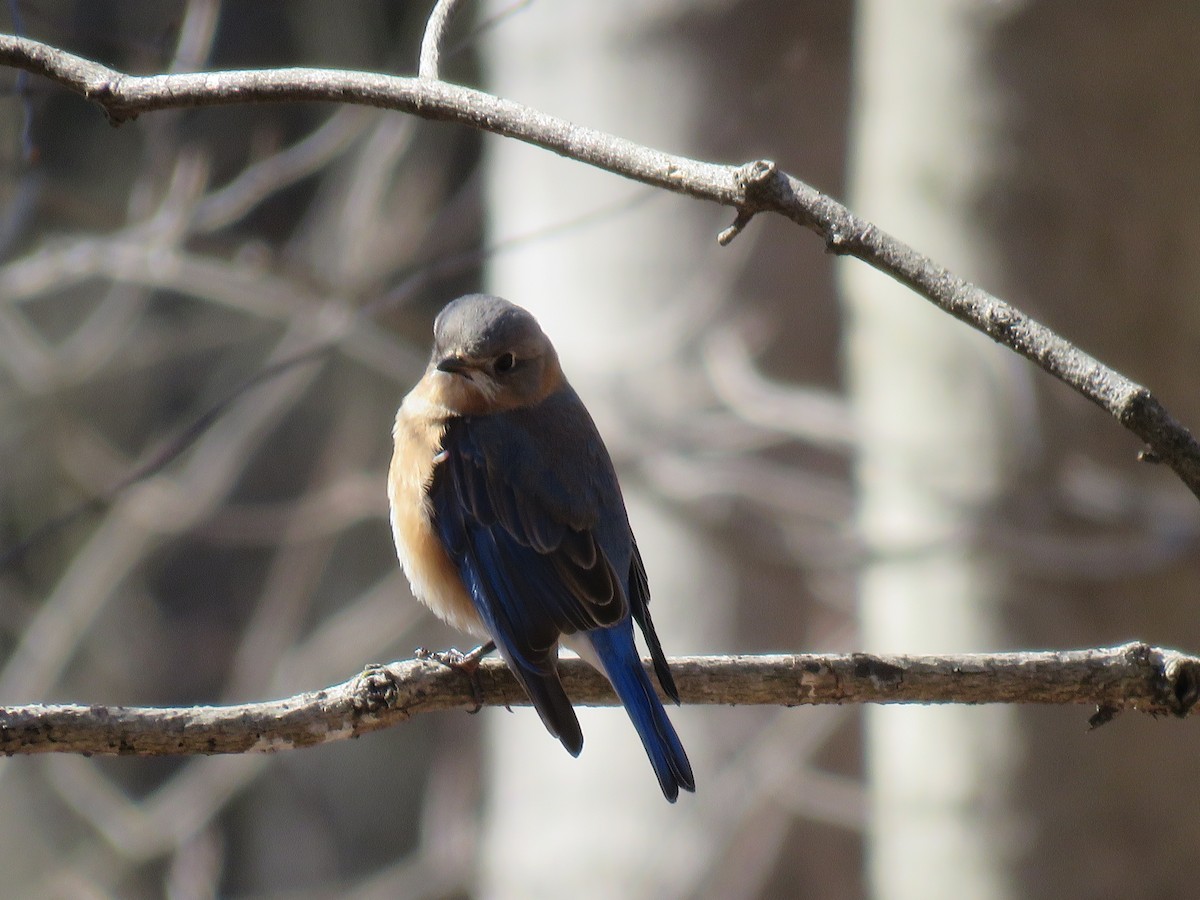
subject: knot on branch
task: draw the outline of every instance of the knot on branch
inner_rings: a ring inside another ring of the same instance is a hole
[[[727,246],[742,231],[757,212],[771,206],[773,194],[772,187],[779,172],[777,165],[773,160],[760,159],[745,164],[737,169],[734,175],[735,184],[742,198],[737,205],[737,215],[733,224],[719,234],[717,239],[720,246]]]
[[[1162,696],[1164,705],[1177,717],[1186,717],[1200,698],[1200,667],[1195,658],[1172,652],[1164,652],[1161,657]]]
[[[113,72],[110,77],[106,75],[92,78],[82,92],[84,97],[100,106],[109,124],[115,127],[138,118],[138,113],[124,108],[124,83],[126,76]]]
[[[1162,713],[1167,712],[1181,718],[1188,716],[1200,698],[1200,659],[1175,651],[1153,647],[1143,642],[1135,642],[1121,648],[1128,663],[1146,672],[1154,706],[1146,711]],[[1104,712],[1102,708],[1098,714],[1103,716]],[[1107,715],[1104,722],[1113,716]]]
[[[743,164],[734,176],[739,189],[745,194],[747,203],[753,203],[756,193],[760,197],[764,188],[769,187],[778,172],[777,164],[773,160],[762,159]]]
[[[357,715],[375,714],[395,707],[399,697],[399,687],[395,677],[385,666],[378,664],[368,664],[358,676],[351,689],[351,705]]]
[[[851,655],[854,678],[868,680],[873,687],[879,690],[885,690],[891,688],[897,688],[903,683],[905,674],[904,669],[900,666],[872,655],[861,653],[855,653]]]
[[[855,255],[860,254],[874,231],[874,226],[850,217],[845,217],[844,220],[831,223],[824,229],[826,252],[832,255],[839,256]]]

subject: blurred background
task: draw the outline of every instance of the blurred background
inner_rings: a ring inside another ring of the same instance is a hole
[[[542,321],[616,457],[654,593],[655,618],[668,654],[833,651],[941,652],[1108,645],[1139,639],[1196,651],[1200,506],[1168,472],[1134,463],[1139,444],[1107,416],[1024,362],[784,220],[760,217],[727,249],[714,243],[731,211],[639,186],[511,141],[383,111],[326,105],[267,105],[147,114],[114,130],[96,108],[45,81],[5,71],[0,114],[0,703],[213,704],[279,697],[351,678],[365,664],[466,643],[412,600],[390,542],[383,485],[395,407],[425,366],[435,312],[460,293],[486,288],[532,309]],[[586,751],[572,761],[527,709],[429,716],[366,739],[276,756],[145,760],[48,757],[0,759],[0,895],[16,897],[1189,897],[1200,878],[1196,724],[1126,715],[1089,734],[1086,708],[693,708],[672,711],[697,772],[698,794],[664,804],[634,733],[620,710],[583,710]],[[658,0],[465,2],[447,39],[442,75],[669,152],[732,164],[766,156],[1151,388],[1184,423],[1200,424],[1194,369],[1200,352],[1200,167],[1200,6],[1186,2],[1080,4],[1010,0]],[[328,66],[412,75],[429,3],[400,0],[267,4],[245,0],[8,0],[4,27],[137,74],[270,66]]]

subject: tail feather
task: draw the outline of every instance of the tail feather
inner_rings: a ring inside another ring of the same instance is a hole
[[[623,704],[643,744],[665,797],[669,802],[675,802],[681,789],[695,791],[695,783],[692,768],[678,736],[642,665],[634,644],[631,623],[627,620],[623,624],[587,632],[588,636],[604,668],[605,673]]]
[[[583,747],[583,735],[573,706],[563,687],[557,670],[552,668],[547,672],[532,669],[516,662],[501,646],[501,652],[515,676],[525,690],[544,725],[553,736],[559,739],[566,750],[573,756],[578,757]]]
[[[649,588],[647,575],[635,540],[630,569],[629,587],[632,615],[642,632],[650,652],[657,678],[665,693],[677,706],[680,702],[680,697],[649,612]]]

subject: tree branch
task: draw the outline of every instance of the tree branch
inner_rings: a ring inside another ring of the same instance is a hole
[[[420,48],[419,77],[423,79],[438,79],[442,43],[457,0],[438,0],[427,21]]]
[[[670,662],[684,704],[785,706],[857,703],[999,703],[1088,704],[1100,707],[1091,724],[1101,725],[1123,709],[1185,717],[1192,712],[1200,692],[1200,658],[1137,643],[1107,649],[935,656],[881,656],[864,654],[685,657]],[[0,751],[7,755],[53,752],[145,756],[264,752],[301,748],[359,736],[432,711],[476,708],[475,694],[468,676],[433,661],[415,660],[370,668],[346,683],[281,700],[226,707],[158,708],[52,705],[0,707]],[[577,705],[611,706],[617,702],[606,680],[582,660],[566,659],[559,664],[564,686]],[[478,670],[478,698],[486,706],[528,706],[527,697],[502,661],[486,660]]]
[[[1144,388],[1103,365],[1018,310],[957,277],[821,193],[763,160],[734,168],[667,154],[474,90],[437,81],[333,70],[297,69],[147,76],[131,76],[32,40],[0,34],[0,63],[40,74],[99,104],[115,123],[153,110],[252,102],[327,101],[377,106],[459,123],[524,141],[637,181],[736,208],[736,222],[719,237],[726,244],[759,212],[776,212],[822,235],[832,253],[854,256],[900,280],[936,305],[1033,361],[1105,409],[1150,446],[1148,457],[1165,462],[1200,497],[1200,445]],[[1200,691],[1200,659],[1134,643],[1110,650],[933,657],[815,656],[681,658],[672,664],[685,702],[786,705],[847,702],[1082,703],[1098,705],[1097,725],[1121,709],[1188,715]],[[413,661],[371,670],[340,686],[279,701],[221,708],[159,709],[57,706],[0,707],[0,750],[6,753],[65,752],[147,755],[263,751],[311,745],[363,734],[431,710],[472,708],[474,693],[464,677],[433,662]],[[520,705],[528,701],[502,662],[489,661],[479,669],[479,690],[485,705]],[[579,704],[612,704],[607,682],[583,663],[571,660],[562,662],[564,684]]]
[[[408,78],[353,71],[301,68],[142,76],[128,75],[37,41],[11,35],[0,35],[0,64],[40,74],[100,105],[115,124],[154,110],[260,102],[343,102],[394,109],[429,119],[450,121],[510,137],[640,182],[735,208],[735,223],[718,237],[727,244],[760,212],[775,212],[822,235],[831,253],[853,256],[897,279],[939,307],[1035,363],[1108,412],[1149,446],[1141,458],[1167,464],[1196,496],[1200,497],[1200,444],[1145,388],[1101,363],[1011,305],[965,281],[810,186],[763,160],[737,167],[713,164],[664,153],[603,132],[577,125],[479,91],[426,78]],[[436,46],[435,29],[427,40],[431,49]]]

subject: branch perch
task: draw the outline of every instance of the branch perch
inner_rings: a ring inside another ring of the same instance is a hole
[[[683,657],[670,662],[684,704],[785,706],[856,703],[1000,703],[1087,704],[1099,707],[1092,724],[1103,724],[1121,710],[1133,709],[1152,714],[1190,715],[1200,694],[1200,658],[1136,643],[1105,649],[940,656],[885,656],[864,654]],[[525,706],[529,700],[501,660],[486,660],[478,670],[478,698],[466,675],[433,661],[417,660],[370,668],[345,683],[281,700],[224,707],[158,708],[52,705],[0,707],[0,751],[7,755],[51,752],[146,756],[266,752],[301,748],[359,736],[432,711],[475,709],[477,698],[486,706]],[[616,699],[604,678],[580,659],[565,659],[559,664],[564,686],[577,705],[616,706]]]
[[[1146,389],[1097,361],[1012,306],[957,277],[810,186],[782,172],[770,160],[729,167],[670,155],[471,89],[438,81],[334,70],[296,69],[132,76],[33,40],[0,34],[0,64],[43,75],[99,105],[115,124],[154,110],[259,102],[334,102],[376,106],[466,125],[523,141],[634,180],[736,209],[735,223],[719,236],[727,244],[760,212],[776,212],[820,234],[831,252],[855,257],[897,279],[944,310],[1034,362],[1107,411],[1149,446],[1142,458],[1166,463],[1200,498],[1200,445]],[[1183,716],[1191,712],[1200,693],[1200,659],[1139,643],[1106,650],[927,657],[886,657],[861,654],[682,658],[671,663],[685,703],[794,705],[825,703],[1080,703],[1100,707],[1092,722],[1099,725],[1124,708]],[[161,709],[90,706],[0,707],[0,750],[7,754],[57,752],[138,755],[237,753],[302,747],[357,736],[431,710],[474,708],[477,695],[465,677],[436,663],[417,660],[372,669],[344,684],[278,701],[232,707]],[[563,684],[578,704],[607,705],[615,701],[604,679],[579,660],[562,661]],[[485,705],[524,705],[527,699],[502,662],[489,660],[479,669],[479,695]]]
[[[46,44],[13,35],[0,35],[0,64],[42,75],[99,105],[115,124],[155,110],[261,102],[334,102],[376,106],[401,111],[429,119],[451,121],[522,141],[640,182],[735,208],[735,222],[718,236],[721,243],[731,242],[758,212],[776,212],[820,234],[831,252],[854,257],[899,280],[935,305],[1035,363],[1114,416],[1148,446],[1140,458],[1168,465],[1194,494],[1200,498],[1200,444],[1147,389],[1106,366],[1013,306],[965,281],[810,186],[763,160],[740,166],[718,165],[664,153],[479,91],[427,78],[408,78],[353,71],[303,68],[141,76],[129,75]],[[430,36],[425,71],[433,71],[436,36]]]

